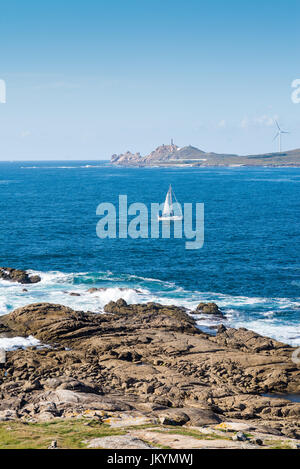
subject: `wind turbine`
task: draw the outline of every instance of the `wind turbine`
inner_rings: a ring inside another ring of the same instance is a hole
[[[283,131],[280,127],[276,119],[275,121],[277,128],[277,133],[274,138],[273,141],[277,139],[278,137],[279,141],[279,154],[281,151],[281,136],[282,134],[286,134],[290,133],[287,131]]]

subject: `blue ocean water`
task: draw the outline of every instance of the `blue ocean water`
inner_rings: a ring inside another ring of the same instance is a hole
[[[300,169],[294,168],[145,168],[114,168],[106,162],[22,162],[0,163],[0,265],[41,271],[42,282],[28,287],[28,292],[22,292],[22,285],[0,282],[0,315],[19,306],[38,301],[50,301],[67,305],[79,309],[101,312],[105,303],[122,296],[129,302],[147,301],[151,300],[182,305],[191,309],[201,301],[216,301],[226,313],[228,325],[243,326],[292,344],[300,344]],[[205,206],[205,240],[203,248],[198,250],[185,250],[185,239],[99,239],[96,234],[97,217],[96,208],[100,202],[111,202],[118,205],[118,194],[127,194],[129,202],[162,203],[171,182],[179,202],[203,202]],[[86,293],[91,286],[104,287],[96,294]],[[201,327],[211,326],[211,319],[200,320]],[[69,292],[79,292],[81,296],[70,296]]]

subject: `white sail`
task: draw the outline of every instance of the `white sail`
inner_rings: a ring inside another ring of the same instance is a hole
[[[163,210],[163,216],[171,216],[173,211],[172,208],[172,191],[171,186],[170,186],[168,191],[166,197]]]
[[[178,215],[175,215],[174,211],[173,200],[172,193],[173,195],[173,193],[172,189],[171,184],[167,193],[161,217],[158,217],[159,220],[182,220],[182,213],[180,204],[177,201],[175,194],[174,193],[174,197],[176,201],[175,205],[178,210]]]

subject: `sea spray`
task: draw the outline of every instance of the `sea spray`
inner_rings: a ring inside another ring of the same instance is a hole
[[[223,322],[229,327],[245,327],[259,333],[296,346],[300,344],[300,329],[299,320],[300,298],[275,298],[237,296],[214,292],[207,292],[185,289],[173,282],[166,282],[160,279],[127,274],[115,273],[110,271],[94,272],[65,273],[59,271],[45,272],[33,270],[29,273],[40,275],[41,280],[38,284],[27,286],[28,291],[24,292],[20,284],[4,281],[0,281],[0,314],[6,314],[15,309],[32,303],[47,302],[68,306],[75,310],[87,311],[102,313],[104,307],[108,302],[123,298],[128,304],[154,302],[169,305],[183,306],[189,311],[194,311],[199,303],[212,301],[216,302],[225,315],[225,319],[212,321],[210,317],[203,315],[195,316],[199,326],[202,330],[213,332],[212,328]],[[87,291],[92,287],[99,289],[91,293]],[[77,296],[70,296],[73,292]]]

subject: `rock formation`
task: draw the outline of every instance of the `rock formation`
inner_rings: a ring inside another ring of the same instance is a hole
[[[103,412],[111,415],[122,412],[154,417],[166,424],[199,426],[219,423],[225,420],[247,421],[273,432],[300,439],[299,417],[300,413],[300,404],[284,399],[264,397],[264,393],[290,393],[299,392],[300,368],[291,361],[292,347],[244,329],[219,328],[216,336],[207,335],[199,330],[194,319],[181,308],[153,303],[130,305],[121,299],[106,305],[104,314],[86,313],[73,310],[64,306],[45,303],[26,306],[0,318],[2,333],[27,336],[31,334],[48,347],[31,347],[27,349],[8,352],[6,364],[0,364],[0,418],[19,418],[30,420],[45,420],[57,417],[67,417],[88,412]]]
[[[216,304],[217,303],[205,303],[201,302],[197,307],[195,313],[196,314],[200,313],[212,315],[223,317],[224,315]]]
[[[23,284],[32,284],[40,282],[41,278],[37,275],[31,275],[26,272],[27,271],[22,270],[5,267],[0,267],[0,279],[5,280],[16,282]]]

